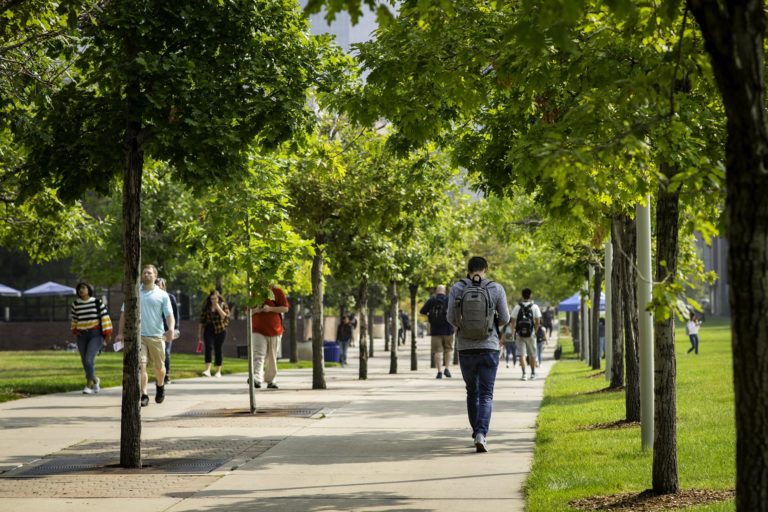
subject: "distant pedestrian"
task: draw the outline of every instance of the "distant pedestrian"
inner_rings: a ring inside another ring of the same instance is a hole
[[[420,314],[426,315],[430,326],[431,348],[437,373],[436,378],[448,377],[452,376],[449,368],[452,363],[454,339],[454,330],[447,317],[448,305],[448,299],[445,286],[440,285],[435,288],[435,295],[429,298],[425,303],[420,310]]]
[[[600,358],[603,359],[605,358],[605,318],[599,318],[598,325],[598,332],[599,350]]]
[[[541,367],[542,361],[542,355],[544,346],[548,345],[549,341],[549,338],[547,334],[547,330],[543,325],[539,325],[536,331],[536,357],[537,367]]]
[[[476,256],[469,259],[467,278],[459,281],[452,286],[448,299],[447,319],[456,329],[456,344],[459,355],[459,363],[466,386],[467,410],[476,452],[488,452],[487,438],[492,411],[493,393],[499,360],[500,345],[499,328],[509,322],[510,318],[506,300],[506,293],[502,286],[485,278],[488,267],[486,259]]]
[[[172,342],[176,323],[168,294],[155,284],[157,277],[157,268],[153,265],[144,265],[141,277],[142,283],[139,289],[139,317],[141,342],[140,347],[140,386],[141,392],[140,403],[142,407],[149,405],[148,386],[148,374],[147,367],[151,366],[154,370],[156,382],[156,390],[155,401],[159,404],[163,402],[165,397],[165,346],[167,342]],[[124,310],[120,315],[118,341],[122,341],[124,329]]]
[[[535,379],[536,357],[537,351],[535,337],[535,332],[541,322],[541,313],[539,307],[532,301],[531,297],[532,293],[530,289],[526,288],[522,290],[522,299],[513,309],[511,315],[511,326],[515,333],[518,342],[517,349],[522,371],[522,380],[527,380],[526,371],[526,358],[531,366],[530,380]]]
[[[166,342],[165,355],[165,371],[164,383],[166,384],[170,383],[170,371],[171,353],[173,342],[180,337],[180,319],[178,303],[175,295],[171,293],[167,292],[167,287],[165,279],[159,276],[156,280],[156,284],[167,293],[170,299],[174,317],[176,320],[176,327],[171,342]],[[167,322],[163,316],[164,329],[168,330]]]
[[[347,315],[343,315],[341,319],[341,323],[338,325],[336,337],[336,342],[339,343],[341,351],[340,358],[341,366],[346,368],[347,362],[347,355],[349,346],[352,340],[353,331],[352,330],[352,326],[350,319]]]
[[[515,338],[514,331],[508,323],[503,329],[502,334],[502,339],[506,364],[506,368],[510,368],[510,359],[511,357],[513,367],[515,366],[517,357],[517,342]]]
[[[277,373],[277,351],[283,332],[282,314],[289,310],[289,303],[283,290],[272,284],[269,287],[269,296],[261,306],[252,309],[252,330],[254,362],[254,387],[260,388],[262,382],[266,380],[268,388],[278,389],[278,385],[275,381]]]
[[[541,322],[547,331],[547,335],[548,339],[551,338],[554,321],[554,311],[551,306],[547,306],[542,313],[542,317]]]
[[[100,392],[100,381],[95,372],[95,360],[102,347],[110,342],[112,335],[113,327],[106,307],[102,301],[94,297],[94,289],[88,282],[81,282],[75,287],[78,297],[73,303],[71,309],[71,333],[77,336],[77,344],[86,378],[86,385],[83,390],[83,394],[94,394]]]
[[[206,377],[211,377],[211,364],[215,361],[215,377],[220,378],[223,361],[223,344],[226,338],[228,324],[230,320],[230,311],[228,306],[223,300],[218,290],[214,289],[210,292],[203,305],[198,327],[198,342],[202,339],[205,349],[205,369],[201,374]],[[212,362],[212,352],[216,356]]]
[[[695,313],[690,312],[689,318],[686,324],[686,333],[689,337],[692,346],[688,349],[687,353],[692,353],[690,352],[695,351],[695,355],[698,355],[699,351],[699,339],[698,335],[700,323]]]
[[[406,312],[400,309],[399,312],[400,323],[398,331],[398,344],[406,344],[406,333],[410,328],[410,321],[409,317]]]

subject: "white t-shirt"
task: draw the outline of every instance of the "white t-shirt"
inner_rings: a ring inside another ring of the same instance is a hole
[[[531,309],[533,314],[534,320],[543,318],[540,309],[536,304],[531,301],[523,301],[522,304],[526,306],[533,304]],[[518,314],[520,309],[520,303],[518,302],[515,306],[510,314],[511,320],[517,321]]]
[[[689,320],[686,325],[686,330],[688,335],[698,334],[699,328],[699,324],[693,320]]]

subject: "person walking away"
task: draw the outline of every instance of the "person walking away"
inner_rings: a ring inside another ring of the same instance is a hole
[[[542,355],[544,346],[549,344],[549,339],[546,328],[543,324],[538,326],[536,330],[536,359],[537,367],[541,367],[542,361]]]
[[[522,298],[514,308],[511,313],[511,318],[512,328],[515,333],[518,342],[517,347],[517,351],[520,358],[522,373],[522,380],[527,380],[525,362],[526,364],[526,355],[531,356],[527,358],[531,368],[531,380],[535,379],[536,357],[537,351],[536,346],[535,333],[541,323],[542,314],[539,308],[531,299],[532,292],[528,287],[522,290]]]
[[[100,392],[100,381],[95,372],[95,363],[96,357],[102,347],[108,344],[112,336],[113,327],[106,307],[101,300],[94,297],[94,290],[91,284],[81,281],[76,287],[77,297],[71,307],[71,333],[77,336],[77,345],[86,378],[86,385],[83,390],[83,394],[94,394]]]
[[[448,378],[452,376],[449,368],[452,363],[454,339],[454,328],[448,321],[447,315],[448,307],[448,299],[445,286],[439,284],[435,290],[435,295],[427,300],[420,310],[420,314],[426,315],[430,326],[431,352],[433,354],[434,364],[437,369],[437,373],[436,378],[440,379],[444,376]],[[441,372],[441,366],[444,368]]]
[[[223,300],[218,290],[214,289],[210,292],[203,305],[198,326],[198,342],[202,340],[205,348],[204,358],[205,364],[205,369],[201,374],[206,377],[211,377],[212,353],[215,357],[215,377],[220,379],[223,362],[223,344],[226,338],[228,324],[230,320],[230,311],[228,306]]]
[[[252,320],[252,331],[254,362],[254,387],[260,388],[262,382],[266,380],[268,388],[278,389],[278,385],[274,382],[277,375],[277,351],[283,332],[282,314],[288,311],[290,306],[284,291],[275,285],[269,284],[269,296],[261,306],[253,309]]]
[[[166,342],[165,355],[165,371],[164,384],[170,384],[170,369],[171,353],[173,342],[180,337],[180,318],[178,304],[177,300],[174,294],[167,292],[167,287],[165,279],[159,276],[156,280],[156,285],[168,294],[170,300],[174,318],[176,319],[176,327],[171,342]],[[167,323],[163,315],[163,321],[165,330],[168,331]]]
[[[605,318],[599,318],[598,325],[598,335],[599,349],[600,359],[605,359]]]
[[[546,328],[547,332],[547,339],[551,338],[554,320],[554,312],[551,306],[547,306],[544,312],[542,312],[542,325]]]
[[[398,344],[406,344],[406,333],[410,328],[410,321],[409,317],[406,312],[400,309],[399,311],[400,325],[398,331]]]
[[[456,345],[459,355],[459,362],[466,389],[467,412],[475,446],[477,452],[488,452],[487,438],[492,411],[493,393],[499,360],[500,344],[500,327],[508,323],[510,319],[505,290],[501,285],[485,278],[488,267],[487,261],[483,257],[475,256],[469,260],[467,278],[459,281],[452,286],[448,298],[447,320],[456,328]]]
[[[695,351],[695,355],[698,355],[699,351],[699,339],[698,335],[700,324],[697,317],[692,311],[686,324],[686,333],[689,337],[691,345],[687,352],[689,354],[693,351]]]
[[[140,403],[143,408],[149,404],[148,387],[148,365],[154,369],[156,384],[155,402],[159,404],[165,400],[165,344],[172,341],[176,323],[168,294],[155,284],[157,277],[157,268],[153,265],[145,265],[142,271],[139,297],[140,349],[140,382],[141,392]],[[122,306],[119,324],[119,333],[116,340],[122,342],[124,327],[124,305]]]
[[[506,368],[510,368],[510,359],[511,357],[513,367],[515,366],[517,357],[517,342],[514,335],[514,332],[509,323],[502,329],[502,347],[503,345],[506,364]]]
[[[341,351],[341,356],[340,358],[342,367],[346,367],[347,363],[347,355],[349,346],[352,340],[353,332],[349,316],[343,315],[340,323],[337,329],[336,342],[339,343]]]

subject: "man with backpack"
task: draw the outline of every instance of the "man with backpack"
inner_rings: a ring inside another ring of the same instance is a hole
[[[429,299],[427,301],[420,310],[420,314],[427,316],[430,326],[431,348],[437,373],[436,378],[440,379],[444,376],[448,378],[452,377],[449,367],[451,365],[453,352],[453,337],[454,331],[453,326],[449,323],[447,318],[448,302],[445,286],[440,285],[436,287],[435,295]],[[441,372],[441,359],[444,370]]]
[[[539,308],[531,299],[532,290],[525,288],[522,292],[522,299],[513,309],[511,315],[511,327],[516,336],[518,343],[517,348],[517,352],[520,357],[520,361],[522,370],[522,380],[527,380],[525,360],[528,355],[531,369],[531,380],[535,379],[535,375],[537,348],[536,338],[535,334],[541,323],[541,312]]]
[[[488,452],[487,438],[492,410],[493,392],[499,360],[500,346],[500,338],[499,329],[510,321],[505,290],[501,285],[485,278],[488,267],[487,261],[481,257],[475,256],[468,261],[468,277],[459,281],[451,288],[448,300],[447,320],[456,328],[456,345],[459,355],[459,363],[466,386],[467,402],[467,410],[476,452]]]

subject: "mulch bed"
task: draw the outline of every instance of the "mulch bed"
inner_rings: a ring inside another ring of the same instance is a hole
[[[579,428],[578,430],[588,431],[595,430],[606,430],[627,428],[634,427],[638,427],[641,425],[639,421],[631,421],[624,419],[613,422],[607,423],[601,423],[584,426]]]
[[[598,496],[574,500],[568,503],[573,507],[580,510],[611,511],[629,511],[646,512],[670,510],[702,505],[728,500],[735,497],[735,490],[687,489],[674,494],[657,495],[653,490],[647,490],[640,493],[625,493],[608,496]]]

